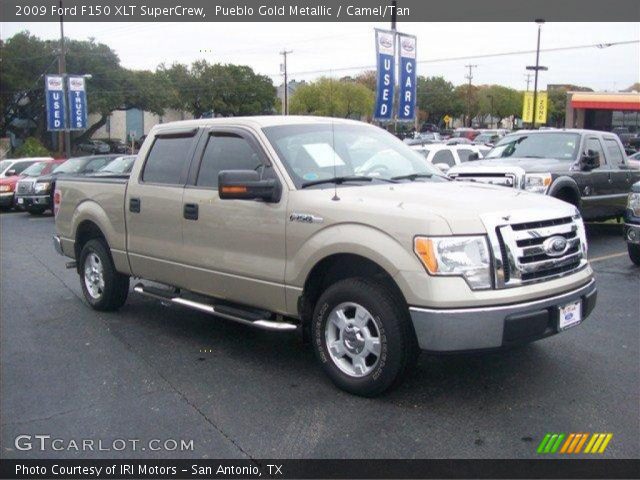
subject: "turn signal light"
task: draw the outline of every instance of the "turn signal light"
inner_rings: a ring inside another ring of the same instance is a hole
[[[231,194],[232,193],[246,193],[247,191],[247,187],[243,186],[223,186],[222,188],[222,192]]]
[[[434,252],[434,248],[432,240],[427,238],[416,238],[414,244],[414,249],[416,253],[419,257],[424,265],[430,273],[435,274],[438,270],[438,263]]]

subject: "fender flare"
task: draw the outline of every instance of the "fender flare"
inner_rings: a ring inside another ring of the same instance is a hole
[[[555,179],[549,189],[548,194],[550,196],[557,198],[557,193],[563,189],[568,189],[572,191],[576,196],[578,200],[578,205],[575,206],[581,209],[582,205],[582,196],[579,188],[575,180],[569,176],[562,176]]]

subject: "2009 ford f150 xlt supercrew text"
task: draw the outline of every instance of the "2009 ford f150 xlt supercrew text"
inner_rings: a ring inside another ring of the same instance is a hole
[[[275,116],[197,120],[155,126],[144,143],[129,178],[59,178],[54,198],[57,234],[54,238],[57,251],[74,259],[86,300],[96,310],[113,310],[123,306],[128,294],[130,276],[162,284],[167,288],[140,282],[133,287],[138,293],[264,329],[289,330],[300,328],[310,341],[324,370],[339,387],[360,395],[374,396],[394,385],[412,365],[420,350],[443,352],[493,349],[543,338],[580,323],[595,308],[596,292],[582,220],[575,206],[552,198],[496,186],[450,181],[415,152],[384,130],[354,121],[323,118]]]

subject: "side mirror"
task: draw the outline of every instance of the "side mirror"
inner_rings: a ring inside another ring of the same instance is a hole
[[[218,183],[219,197],[222,199],[239,199],[244,200],[261,199],[267,202],[277,203],[281,197],[281,188],[279,182],[275,179],[260,179],[259,173],[253,170],[227,170],[219,172]]]
[[[479,159],[479,154],[475,152],[472,153],[468,155],[467,161],[474,161]]]
[[[14,176],[16,175],[16,171],[15,169],[11,169],[7,171],[6,170],[5,175],[7,177]]]
[[[580,157],[579,164],[580,170],[585,171],[589,171],[594,169],[600,167],[600,156],[598,152],[594,150],[587,150],[587,152]]]
[[[448,164],[444,163],[435,163],[434,166],[440,170],[442,172],[446,174],[449,170],[451,168]]]

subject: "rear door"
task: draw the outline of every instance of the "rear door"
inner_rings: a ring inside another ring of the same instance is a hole
[[[611,173],[611,169],[601,140],[596,135],[590,134],[585,139],[583,151],[586,153],[590,151],[596,152],[599,156],[600,162],[600,166],[588,172],[584,173],[575,177],[582,177],[585,185],[580,185],[581,189],[583,204],[583,209],[585,216],[589,218],[610,216],[615,209],[612,204],[611,195],[613,191],[613,179]]]
[[[138,175],[130,179],[125,199],[125,212],[128,240],[127,249],[132,272],[136,276],[172,285],[183,286],[184,270],[179,262],[182,245],[182,197],[191,161],[199,133],[198,129],[179,130],[162,132],[155,137]]]
[[[250,131],[240,128],[225,128],[217,127],[209,130],[202,138],[190,175],[190,180],[184,191],[182,223],[184,251],[181,261],[186,267],[186,289],[241,304],[251,304],[275,311],[285,311],[285,292],[284,288],[286,196],[285,191],[279,203],[269,203],[258,200],[223,200],[218,197],[218,173],[224,170],[255,170],[261,173],[262,178],[275,178],[282,183],[257,139]]]
[[[612,188],[611,195],[613,195],[612,204],[613,206],[621,216],[624,212],[628,194],[633,179],[632,177],[633,173],[626,159],[626,156],[618,139],[612,136],[603,136],[603,139],[610,164],[611,164]]]

